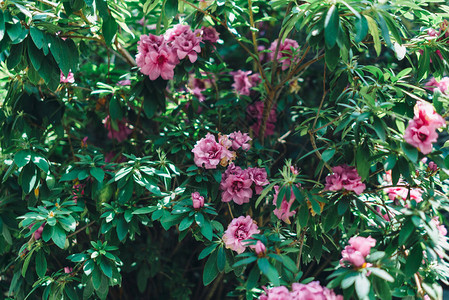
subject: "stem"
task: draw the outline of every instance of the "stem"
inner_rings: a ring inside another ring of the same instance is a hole
[[[305,234],[305,230],[302,230],[300,244],[300,248],[297,260],[297,262],[296,266],[299,271],[299,268],[301,260],[302,253],[304,242]]]
[[[227,202],[227,205],[229,209],[230,214],[232,219],[234,219],[234,218],[231,207],[230,206],[229,202]]]

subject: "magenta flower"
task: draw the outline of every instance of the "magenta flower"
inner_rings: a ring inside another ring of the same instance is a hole
[[[349,239],[349,243],[354,249],[358,251],[365,257],[370,253],[371,248],[375,246],[377,241],[370,236],[366,238],[358,236],[356,237],[352,237]]]
[[[277,59],[279,64],[282,64],[282,70],[284,70],[288,69],[293,61],[294,52],[296,52],[299,47],[298,43],[296,41],[289,39],[285,39],[284,42],[280,43],[277,55]],[[270,57],[270,60],[274,60],[275,56],[276,48],[279,40],[275,40],[271,45],[269,49],[272,53],[269,53]]]
[[[431,162],[429,162],[428,168],[429,172],[436,172],[438,169],[437,163],[436,165],[432,160]]]
[[[109,114],[103,121],[105,127],[108,131],[108,138],[111,139],[115,139],[119,142],[122,142],[127,139],[130,134],[132,133],[132,129],[128,127],[126,119],[123,118],[121,121],[116,121],[118,131],[113,126]]]
[[[195,164],[199,167],[203,167],[207,169],[216,169],[216,167],[220,162],[226,155],[225,151],[228,150],[220,144],[216,142],[214,135],[208,133],[205,138],[203,138],[196,143],[192,151],[194,154],[194,160]]]
[[[215,43],[217,42],[219,38],[219,34],[215,29],[215,28],[211,26],[205,27],[204,26],[201,28],[202,32],[202,39],[211,43]]]
[[[438,135],[434,128],[428,125],[424,125],[421,119],[414,119],[410,120],[404,134],[404,140],[411,145],[415,147],[424,154],[427,154],[431,152],[433,148],[433,143],[437,141]]]
[[[173,79],[174,75],[174,69],[178,61],[175,52],[167,47],[161,47],[158,52],[154,50],[149,52],[149,53],[145,58],[145,65],[141,68],[141,72],[146,75],[149,75],[150,80],[156,80],[159,76],[166,80]]]
[[[70,70],[68,74],[67,77],[65,77],[63,72],[62,71],[61,69],[60,74],[60,83],[73,83],[75,82],[74,75]]]
[[[254,249],[255,253],[259,256],[264,256],[266,252],[266,248],[264,244],[263,244],[259,239],[255,245],[251,245],[250,248]]]
[[[199,194],[201,193],[197,192],[195,192],[191,194],[191,198],[193,203],[193,208],[198,209],[204,206],[204,197]]]
[[[72,192],[74,202],[77,203],[79,196],[83,196],[84,194],[84,190],[85,184],[78,184],[80,183],[73,185],[72,188],[73,191]]]
[[[449,85],[449,77],[444,77],[439,81],[437,81],[433,76],[425,85],[426,89],[428,89],[434,91],[435,89],[439,89],[442,94],[447,95],[448,95]]]
[[[294,195],[293,190],[291,190],[291,196],[289,201],[287,203],[286,197],[283,198],[281,204],[280,208],[275,208],[273,212],[279,219],[284,221],[285,223],[289,224],[291,223],[289,219],[292,216],[296,214],[296,211],[290,211],[291,207],[295,200],[295,196]],[[275,185],[274,187],[275,193],[273,199],[273,205],[277,206],[277,200],[279,192],[279,186]]]
[[[33,233],[33,237],[35,241],[39,240],[42,236],[43,231],[46,223],[44,223]],[[34,224],[34,223],[29,226],[30,230]]]
[[[253,86],[250,80],[249,75],[253,72],[251,71],[245,71],[239,70],[237,71],[229,73],[234,76],[233,77],[234,82],[231,87],[233,87],[235,92],[240,95],[244,95],[249,96],[250,94],[250,90]]]
[[[261,194],[262,191],[264,187],[265,186],[269,184],[269,182],[267,178],[267,173],[265,169],[266,168],[248,168],[247,171],[249,175],[249,177],[253,182],[255,184],[255,188],[256,194]]]
[[[233,250],[240,254],[244,252],[247,246],[244,240],[250,239],[253,234],[259,234],[260,232],[256,223],[249,215],[245,217],[241,216],[237,218],[234,218],[228,226],[223,236],[223,241],[225,242],[226,248]]]
[[[340,263],[342,266],[346,266],[346,264],[349,264],[358,268],[362,267],[365,263],[365,257],[358,251],[353,247],[351,246],[346,246],[342,252],[341,254],[342,256]]]
[[[181,34],[174,36],[173,48],[176,52],[179,59],[184,59],[187,55],[191,63],[194,63],[197,59],[197,53],[200,53],[201,51],[200,43],[202,40],[201,36],[191,31],[189,26],[189,30],[184,30]]]
[[[269,289],[264,288],[266,295],[261,295],[258,300],[290,300],[292,299],[289,291],[285,286],[280,286],[278,287],[273,287]]]
[[[292,284],[291,300],[343,300],[343,296],[334,294],[334,291],[320,285],[319,281],[313,281],[307,284],[295,283]]]
[[[73,272],[73,268],[69,267],[64,267],[64,273],[69,274]]]
[[[365,190],[366,186],[362,183],[361,178],[358,174],[356,168],[342,164],[344,165],[337,166],[332,168],[333,174],[327,176],[326,179],[325,190],[338,191],[344,189],[348,191],[354,191],[358,196]]]
[[[220,183],[220,188],[222,191],[222,202],[229,202],[232,200],[237,204],[241,205],[244,203],[249,203],[249,199],[251,198],[253,193],[251,188],[252,182],[247,173],[243,171],[240,174],[230,175],[225,180]]]
[[[237,150],[240,148],[241,148],[246,151],[250,149],[251,145],[247,143],[252,140],[249,136],[248,133],[241,133],[239,130],[238,132],[234,132],[230,134],[229,133],[229,138],[232,142],[232,148],[233,150]]]

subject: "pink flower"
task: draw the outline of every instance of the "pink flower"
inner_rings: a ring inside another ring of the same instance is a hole
[[[73,268],[69,267],[64,267],[64,273],[69,274],[73,272]]]
[[[249,75],[253,72],[251,71],[245,71],[247,72],[240,70],[237,71],[229,73],[234,76],[233,77],[234,82],[232,86],[237,94],[249,96],[250,94],[250,90],[253,86],[250,80]]]
[[[244,203],[249,203],[249,199],[251,198],[253,193],[251,188],[252,180],[248,176],[247,172],[242,172],[239,174],[233,175],[229,175],[225,181],[220,182],[220,188],[222,191],[222,202],[229,202],[232,200],[237,204],[241,205]]]
[[[74,202],[77,203],[79,196],[84,196],[84,190],[85,184],[76,184],[72,186],[72,193]]]
[[[250,121],[255,121],[251,128],[256,136],[258,136],[262,122],[263,118],[264,102],[258,101],[253,104],[247,107],[247,111],[248,117]],[[272,107],[267,120],[266,128],[265,132],[265,136],[268,136],[274,134],[275,124],[273,124],[277,121],[276,112],[276,108]]]
[[[264,244],[259,240],[258,240],[256,244],[257,245],[251,245],[250,248],[254,249],[255,253],[259,256],[261,256],[265,255],[266,251],[266,248]]]
[[[406,142],[415,147],[424,154],[427,154],[431,152],[433,148],[433,143],[437,141],[438,135],[434,128],[428,125],[424,125],[421,119],[414,119],[410,120],[404,134],[404,138]]]
[[[67,77],[65,77],[63,72],[62,71],[61,69],[60,74],[60,83],[73,83],[75,82],[74,75],[70,70],[68,74]]]
[[[119,81],[118,80],[117,85],[123,86],[127,86],[131,85],[131,81],[130,79],[126,79],[124,80]]]
[[[345,263],[349,263],[349,264],[358,268],[362,267],[365,263],[365,257],[358,251],[353,247],[351,246],[346,246],[342,252],[341,254],[342,256],[340,263],[343,266],[345,266]]]
[[[229,138],[232,142],[232,148],[233,150],[237,150],[240,148],[241,148],[246,151],[250,149],[251,145],[247,143],[252,140],[249,136],[248,133],[241,133],[239,130],[238,132],[234,132],[230,134],[229,133]]]
[[[43,231],[46,223],[43,223],[33,234],[34,240],[39,240],[42,236]],[[30,228],[31,229],[34,224],[34,223],[28,227]]]
[[[161,47],[165,44],[165,41],[163,36],[158,36],[151,34],[147,35],[142,35],[140,36],[140,40],[137,47],[138,53],[136,57],[136,62],[138,67],[143,68],[146,64],[145,60],[148,55],[149,55],[150,51],[154,51],[158,52]]]
[[[247,171],[249,175],[249,178],[254,182],[256,194],[261,194],[262,191],[264,187],[265,186],[269,184],[269,182],[267,178],[267,173],[265,169],[266,168],[248,168]]]
[[[211,43],[215,43],[217,42],[219,38],[219,34],[215,29],[215,28],[211,26],[205,27],[204,26],[200,29],[202,29],[202,39]]]
[[[212,79],[208,78],[202,78],[204,79],[197,78],[195,74],[191,73],[189,76],[188,84],[187,85],[193,95],[198,98],[199,101],[202,102],[205,100],[205,96],[201,93],[211,87],[213,82],[213,77]]]
[[[192,151],[194,154],[194,160],[195,164],[199,167],[203,167],[207,169],[216,169],[216,167],[225,156],[226,155],[225,150],[227,149],[220,144],[216,142],[214,135],[208,133],[205,138],[203,138],[196,143]]]
[[[349,243],[354,249],[358,251],[365,257],[370,253],[371,248],[375,246],[377,241],[370,236],[366,238],[358,236],[356,237],[352,237],[349,239]]]
[[[307,284],[295,283],[292,284],[291,300],[343,300],[343,296],[334,294],[334,291],[329,289],[325,287],[322,287],[318,281],[313,281]]]
[[[149,75],[150,80],[156,80],[159,76],[166,80],[173,79],[174,75],[174,69],[178,61],[175,52],[171,49],[166,46],[160,48],[159,51],[151,50],[145,58],[145,65],[141,67],[141,72],[146,75]]]
[[[438,81],[433,77],[425,84],[426,88],[427,89],[432,90],[439,89],[442,94],[447,95],[448,95],[449,85],[449,77],[444,77],[439,81]]]
[[[199,194],[201,193],[197,192],[195,192],[191,194],[191,198],[193,203],[193,208],[198,209],[204,206],[204,197]]]
[[[108,131],[108,138],[111,139],[116,139],[118,142],[122,142],[128,138],[128,136],[132,133],[132,129],[128,127],[126,119],[123,118],[121,121],[116,121],[117,128],[114,128],[110,116],[108,115],[103,121],[105,127]]]
[[[279,46],[278,52],[276,57],[279,63],[282,64],[282,70],[285,70],[289,68],[292,62],[293,58],[293,54],[299,47],[298,43],[296,41],[289,39],[285,39],[283,43],[281,42]],[[279,40],[275,40],[271,45],[269,49],[271,51],[270,56],[270,60],[274,60],[275,56],[276,48]]]
[[[292,189],[291,193],[291,197],[288,203],[285,197],[282,200],[280,208],[275,208],[273,212],[277,217],[285,222],[285,223],[289,224],[291,223],[289,219],[292,216],[296,214],[296,211],[290,211],[291,207],[295,200],[294,194]],[[273,200],[273,205],[277,206],[277,200],[279,192],[279,186],[275,185],[274,188],[275,192]]]
[[[440,223],[439,218],[440,217],[436,216],[432,218],[431,221],[437,228],[440,234],[440,236],[445,237],[447,234],[447,230],[445,226]]]
[[[185,30],[180,34],[174,36],[173,48],[176,52],[179,59],[184,59],[187,55],[191,63],[194,63],[197,59],[197,53],[200,53],[201,51],[200,43],[202,40],[201,36],[191,31],[189,26],[187,25],[190,30]]]
[[[260,232],[256,223],[249,215],[245,217],[241,216],[237,218],[234,218],[228,226],[223,236],[223,241],[225,242],[226,248],[233,250],[240,254],[244,252],[247,246],[244,240],[250,239],[253,234],[259,234]]]
[[[437,163],[436,165],[432,160],[430,163],[429,161],[428,170],[430,172],[436,172],[438,169]]]
[[[191,33],[190,26],[188,25],[177,24],[172,28],[167,30],[164,36],[166,41],[170,42],[174,41],[178,36],[184,35],[189,33],[190,31]]]
[[[332,168],[333,174],[327,176],[326,179],[325,190],[338,191],[344,189],[350,191],[354,191],[358,196],[365,190],[366,186],[362,183],[361,178],[358,174],[356,168],[342,164],[344,165],[337,166]]]
[[[446,127],[446,122],[443,117],[436,112],[434,107],[433,106],[433,105],[428,102],[424,101],[417,101],[417,102],[414,107],[414,119],[419,120],[426,126],[430,126],[434,128]]]
[[[273,287],[270,289],[265,289],[266,295],[261,295],[258,300],[290,300],[292,299],[289,291],[285,286],[280,286],[278,287]]]
[[[390,200],[401,200],[406,201],[408,197],[409,192],[408,188],[404,187],[392,187],[385,189],[385,190]],[[410,200],[414,200],[418,203],[422,201],[422,191],[419,189],[410,189]],[[398,183],[399,184],[405,184],[401,179]]]

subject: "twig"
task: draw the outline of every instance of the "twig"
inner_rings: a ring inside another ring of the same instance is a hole
[[[231,207],[230,206],[229,202],[227,202],[227,205],[229,209],[230,214],[232,219],[234,219],[234,218]]]

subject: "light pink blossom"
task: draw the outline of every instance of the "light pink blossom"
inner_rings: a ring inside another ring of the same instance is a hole
[[[265,255],[266,251],[266,247],[259,239],[255,245],[251,245],[250,248],[254,249],[255,253],[259,256],[261,256]]]
[[[75,82],[74,75],[70,70],[68,74],[67,77],[65,77],[63,72],[62,71],[61,69],[60,74],[60,83],[73,83]]]
[[[64,273],[69,274],[73,272],[73,268],[69,267],[64,267]]]
[[[364,237],[358,236],[356,237],[352,237],[349,239],[349,243],[354,249],[358,251],[365,257],[370,253],[371,248],[375,246],[377,241],[370,236],[366,238]]]
[[[416,120],[420,120],[424,125],[429,126],[435,128],[446,127],[446,122],[443,117],[436,112],[435,109],[431,103],[424,101],[417,101],[417,102],[414,107],[414,119]]]
[[[440,236],[445,237],[447,234],[447,230],[445,226],[440,223],[439,218],[440,217],[436,216],[432,218],[431,221],[437,228],[439,232]]]
[[[168,29],[164,35],[165,40],[169,41],[167,42],[171,42],[173,41],[179,36],[189,34],[187,33],[191,32],[190,26],[188,25],[187,25],[178,24],[173,27],[174,28]]]
[[[232,148],[233,150],[237,150],[240,148],[241,148],[246,151],[250,149],[251,145],[247,143],[252,140],[249,136],[248,133],[241,133],[241,131],[237,131],[239,132],[234,132],[230,134],[229,133],[229,138],[232,142]]]
[[[130,86],[131,84],[131,80],[129,79],[124,79],[126,80],[121,80],[117,82],[117,85],[124,86]]]
[[[286,197],[283,198],[281,204],[280,208],[275,208],[273,212],[279,219],[284,221],[285,223],[289,224],[291,223],[289,218],[297,213],[296,212],[295,210],[291,211],[291,207],[295,200],[295,197],[292,188],[291,192],[290,199],[287,203]],[[280,190],[279,186],[275,185],[274,187],[275,193],[273,199],[273,205],[277,206],[277,201],[279,192]]]
[[[365,190],[366,186],[362,183],[361,178],[358,174],[356,168],[344,164],[339,166],[333,167],[332,170],[333,174],[327,176],[326,179],[325,190],[338,191],[344,189],[348,191],[354,191],[358,196]]]
[[[207,169],[216,169],[216,167],[225,156],[226,155],[225,150],[227,149],[220,144],[216,142],[215,136],[209,133],[208,133],[205,138],[200,139],[195,145],[192,151],[194,154],[194,160],[195,164],[199,167],[203,167]]]
[[[313,281],[307,284],[295,283],[292,284],[291,300],[343,300],[343,296],[334,294],[334,291],[320,285],[319,281]]]
[[[204,206],[204,200],[205,200],[203,196],[201,196],[199,192],[195,192],[191,194],[192,204],[193,202],[193,208],[198,209]]]
[[[442,94],[447,95],[448,95],[449,85],[449,77],[444,77],[439,81],[437,81],[433,76],[425,85],[426,89],[428,89],[434,91],[435,89],[439,89]]]
[[[287,38],[287,39],[280,43],[278,51],[276,58],[277,58],[279,64],[282,64],[282,70],[285,70],[289,68],[291,64],[294,60],[294,52],[296,52],[299,47],[298,43],[296,41]],[[269,49],[272,53],[269,53],[270,57],[270,60],[274,60],[275,57],[278,40],[276,39],[271,45]]]
[[[285,286],[281,286],[277,287],[273,287],[269,289],[265,289],[266,295],[264,294],[259,297],[259,300],[290,300],[292,299],[289,291]]]
[[[433,143],[437,141],[438,135],[434,127],[424,124],[421,119],[413,119],[409,121],[409,122],[404,134],[404,140],[411,145],[415,147],[424,154],[427,154],[431,152],[433,148]]]
[[[185,25],[188,26],[188,30],[184,30],[181,34],[176,35],[172,35],[174,39],[173,44],[173,48],[176,52],[179,59],[184,59],[187,55],[191,63],[193,63],[197,60],[197,54],[201,52],[200,42],[202,41],[201,35],[199,33],[195,33],[191,31],[189,25]]]
[[[223,241],[225,242],[226,248],[233,250],[240,254],[244,252],[247,246],[247,244],[244,240],[250,239],[253,234],[259,234],[260,232],[256,223],[249,215],[245,217],[241,216],[239,218],[234,218],[228,226],[223,236]]]
[[[365,257],[358,251],[353,247],[351,246],[346,246],[342,252],[341,254],[342,256],[340,263],[344,267],[347,263],[358,268],[362,267],[365,263]]]

